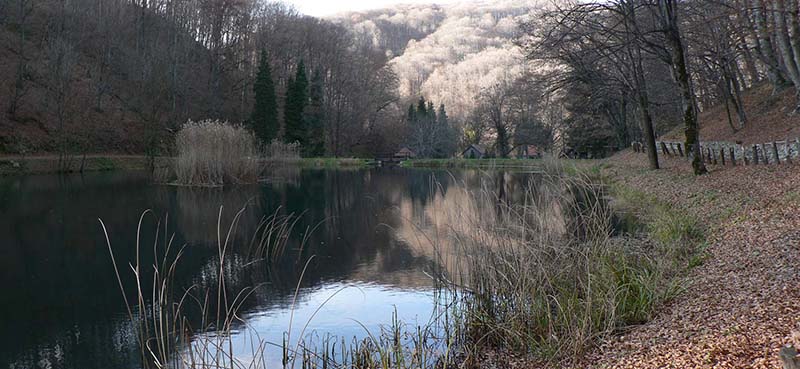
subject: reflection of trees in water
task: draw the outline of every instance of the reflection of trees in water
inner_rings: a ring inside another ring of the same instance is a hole
[[[566,218],[560,202],[564,189],[539,175],[499,171],[494,172],[464,171],[454,176],[446,191],[437,190],[428,195],[426,203],[418,202],[409,197],[403,200],[398,207],[399,215],[404,221],[397,229],[397,236],[406,242],[414,257],[434,261],[450,279],[466,275],[468,265],[462,262],[467,252],[461,248],[469,240],[469,244],[481,244],[488,248],[517,243],[526,237],[537,237],[542,234],[564,235]],[[517,221],[522,214],[530,228],[524,230],[510,225],[512,220]]]
[[[223,232],[226,232],[234,218],[241,209],[245,208],[238,220],[238,225],[232,229],[232,237],[234,245],[246,244],[251,238],[260,220],[268,210],[262,209],[259,205],[260,190],[258,186],[238,186],[234,188],[197,188],[179,187],[175,189],[176,213],[172,216],[176,217],[176,225],[184,241],[191,245],[211,247],[216,247],[218,239],[218,220]]]
[[[124,311],[103,238],[96,220],[99,216],[107,223],[119,266],[124,268],[135,259],[135,227],[142,211],[152,207],[155,213],[143,222],[141,258],[147,266],[160,257],[151,251],[158,221],[176,233],[175,248],[187,243],[175,285],[183,288],[199,283],[216,289],[212,282],[220,269],[216,255],[219,206],[224,205],[222,231],[226,231],[234,215],[247,201],[254,199],[237,226],[230,258],[222,269],[230,283],[225,286],[232,295],[247,287],[260,286],[242,308],[243,312],[288,307],[305,262],[314,255],[302,285],[309,288],[333,280],[355,280],[384,283],[400,287],[427,288],[432,282],[419,271],[432,269],[432,262],[442,261],[441,253],[455,253],[442,243],[434,248],[417,241],[412,224],[435,230],[442,238],[468,224],[447,225],[447,215],[464,210],[475,216],[495,218],[503,212],[494,202],[471,203],[462,189],[486,187],[492,191],[499,183],[508,188],[503,196],[514,202],[522,182],[514,175],[488,180],[478,172],[435,172],[395,168],[371,171],[289,170],[274,175],[284,179],[256,186],[203,190],[149,185],[146,176],[139,178],[129,174],[84,180],[25,179],[21,184],[4,185],[6,201],[0,204],[0,235],[6,244],[0,263],[0,282],[5,287],[0,302],[7,316],[16,316],[4,334],[0,332],[0,365],[29,348],[58,343],[73,352],[75,364],[108,361],[107,367],[122,367],[127,364],[115,362],[100,338],[69,343],[60,337],[76,328],[95,337],[124,336],[117,317]],[[301,217],[291,236],[284,257],[268,263],[251,263],[242,256],[261,218],[278,210],[281,215],[295,214]],[[300,244],[305,231],[319,225],[304,245]],[[202,318],[195,311],[191,319]],[[47,318],[37,314],[47,310]],[[130,287],[131,279],[122,281]]]

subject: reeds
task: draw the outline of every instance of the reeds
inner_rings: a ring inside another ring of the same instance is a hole
[[[275,138],[273,141],[265,145],[263,150],[263,154],[265,158],[276,161],[287,160],[293,160],[300,159],[300,145],[298,142],[290,143],[285,143]]]
[[[464,322],[470,351],[498,347],[532,354],[545,359],[578,357],[600,339],[627,326],[648,320],[656,307],[674,295],[678,288],[677,276],[683,264],[678,255],[688,255],[689,242],[658,244],[642,234],[622,232],[614,227],[616,215],[609,201],[608,187],[602,178],[555,162],[544,164],[545,174],[527,186],[522,203],[506,201],[496,189],[466,190],[472,199],[463,205],[494,204],[497,208],[493,215],[479,209],[459,209],[451,213],[452,241],[459,250],[458,275],[450,277],[460,289],[466,290],[463,301]]]
[[[174,161],[174,168],[177,184],[189,186],[220,186],[231,183],[253,183],[258,181],[259,169],[259,156],[256,138],[251,131],[242,126],[214,120],[207,120],[198,122],[188,121],[177,134],[175,142],[177,156]]]
[[[140,259],[143,221],[150,212],[142,213],[137,228],[136,257],[129,266],[133,284],[126,286],[127,274],[119,267],[105,224],[100,220],[116,275],[133,329],[138,340],[144,368],[206,369],[215,368],[245,369],[256,368],[333,368],[372,369],[445,367],[456,360],[450,351],[463,335],[449,327],[451,322],[456,321],[457,311],[453,296],[444,294],[437,297],[438,304],[429,323],[423,326],[408,327],[396,318],[377,332],[369,332],[365,326],[366,338],[348,340],[329,336],[320,342],[309,344],[303,338],[310,321],[295,335],[291,318],[282,342],[270,342],[263,339],[239,313],[247,301],[262,285],[235,286],[243,279],[235,275],[237,270],[245,268],[269,267],[280,260],[288,249],[289,235],[297,223],[298,216],[280,214],[280,208],[260,221],[250,242],[240,246],[234,244],[236,230],[245,211],[244,207],[236,213],[226,231],[222,223],[222,207],[218,213],[217,232],[218,253],[209,270],[203,271],[204,278],[187,287],[179,285],[175,278],[186,249],[174,245],[174,237],[160,221],[153,246],[153,260]],[[292,312],[298,300],[301,282],[312,260],[312,256],[305,263],[297,284],[292,304]],[[283,358],[278,363],[269,358],[268,350],[279,348]],[[299,246],[301,250],[313,229],[308,229]],[[234,335],[245,338],[234,343]],[[136,295],[135,300],[128,300],[128,295]],[[324,304],[318,307],[314,315],[322,310]]]

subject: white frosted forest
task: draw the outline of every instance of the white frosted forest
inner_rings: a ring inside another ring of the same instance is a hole
[[[429,5],[399,5],[385,9],[348,13],[336,16],[334,20],[350,27],[393,56],[391,65],[399,79],[399,88],[401,96],[411,99],[420,96],[446,105],[450,116],[463,121],[475,104],[475,100],[482,90],[489,89],[496,85],[509,83],[532,66],[523,62],[524,56],[521,49],[514,44],[520,22],[547,7],[552,2],[541,0],[508,0],[504,1],[482,1],[433,6]]]

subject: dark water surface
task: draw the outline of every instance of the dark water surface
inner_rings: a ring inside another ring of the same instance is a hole
[[[175,235],[174,245],[187,245],[175,280],[184,285],[213,283],[217,257],[217,219],[222,204],[222,230],[226,230],[237,211],[248,204],[232,237],[235,245],[247,245],[262,216],[274,213],[301,215],[284,258],[272,268],[246,268],[233,257],[230,270],[233,289],[261,285],[242,308],[242,317],[262,338],[279,344],[288,327],[294,292],[305,262],[311,258],[294,311],[294,332],[308,323],[307,334],[364,337],[364,327],[371,330],[391,322],[394,311],[410,325],[428,322],[433,310],[433,283],[429,275],[439,255],[419,237],[419,229],[441,227],[447,208],[464,203],[463,187],[487,188],[501,196],[516,192],[508,173],[498,173],[488,177],[473,171],[449,172],[389,168],[349,171],[284,169],[275,173],[269,183],[220,189],[193,189],[153,185],[146,173],[99,173],[66,176],[48,175],[0,178],[0,368],[136,368],[140,366],[134,331],[129,321],[98,218],[106,223],[120,270],[127,276],[136,254],[136,226],[143,211],[152,210],[143,220],[140,258],[150,265],[155,258],[152,248],[157,227]],[[300,242],[305,233],[311,233],[305,245]],[[234,246],[234,254],[245,246]]]

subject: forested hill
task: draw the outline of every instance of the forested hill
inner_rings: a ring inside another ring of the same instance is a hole
[[[325,142],[326,155],[366,155],[368,150],[394,149],[399,143],[385,141],[383,132],[397,130],[390,126],[400,110],[395,105],[397,87],[385,53],[361,41],[350,30],[331,22],[303,15],[284,3],[255,0],[217,1],[183,0],[148,1],[144,0],[8,0],[0,2],[0,131],[0,154],[63,152],[70,154],[122,152],[126,153],[163,152],[169,145],[170,135],[187,120],[218,119],[236,123],[249,121],[254,105],[253,84],[263,50],[271,69],[281,124],[286,103],[286,91],[299,66],[304,64],[307,77],[321,76],[308,87],[320,90],[322,106],[309,107],[306,113],[323,112],[317,137]]]
[[[336,16],[332,20],[347,26],[362,35],[392,58],[390,63],[399,80],[399,93],[404,97],[424,96],[446,105],[451,116],[463,121],[475,105],[479,93],[505,79],[510,79],[520,74],[525,65],[522,51],[513,43],[519,32],[518,25],[552,2],[540,0],[507,0],[493,1],[485,0],[443,5],[400,5],[384,9],[349,13]]]

